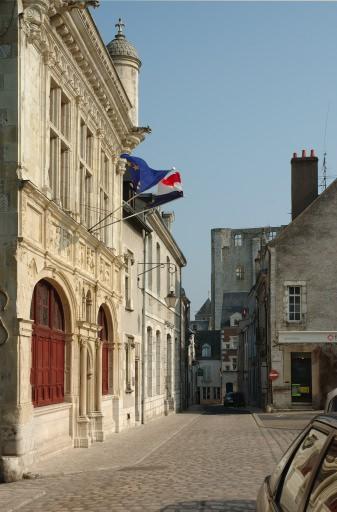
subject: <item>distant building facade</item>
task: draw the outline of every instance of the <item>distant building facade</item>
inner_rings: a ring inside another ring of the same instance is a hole
[[[197,403],[205,404],[221,402],[221,330],[216,331],[197,331],[195,334],[196,356],[197,364],[198,368],[197,373]]]
[[[228,392],[237,391],[238,389],[238,356],[239,336],[240,330],[237,326],[233,325],[230,327],[226,327],[221,330],[221,391],[221,397],[223,398]]]
[[[249,292],[255,281],[255,259],[261,247],[266,243],[276,237],[281,227],[260,227],[256,228],[235,229],[227,228],[212,229],[211,234],[211,328],[215,330],[230,326],[230,318],[233,314],[237,314],[237,323],[249,312]]]

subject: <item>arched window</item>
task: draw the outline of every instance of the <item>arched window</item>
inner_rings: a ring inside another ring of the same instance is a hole
[[[172,394],[172,339],[170,334],[168,334],[167,337],[167,351],[166,360],[167,358],[166,382],[167,398],[170,398]]]
[[[31,317],[34,322],[32,330],[32,367],[31,374],[32,396],[32,402],[35,407],[59,403],[64,401],[64,362],[65,342],[64,313],[61,300],[57,292],[48,281],[42,280],[37,283],[34,289],[31,307]]]
[[[161,335],[160,331],[156,331],[156,393],[158,396],[161,392]]]
[[[147,394],[150,398],[153,394],[153,375],[152,377],[153,369],[153,349],[152,330],[149,326],[147,329],[147,354],[148,358],[147,371]]]
[[[202,347],[202,357],[211,357],[211,346],[208,344],[203,344]]]
[[[105,395],[109,394],[109,340],[108,325],[106,315],[104,310],[102,306],[100,306],[98,314],[98,324],[101,328],[99,332],[99,337],[102,342],[102,394]]]
[[[159,266],[161,255],[160,246],[157,242],[156,247],[156,262],[158,266],[157,265],[156,272],[156,292],[159,297],[161,293],[161,266]]]

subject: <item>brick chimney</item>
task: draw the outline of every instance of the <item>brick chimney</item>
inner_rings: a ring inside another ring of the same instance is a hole
[[[311,150],[310,155],[307,156],[304,149],[300,158],[295,152],[291,161],[291,194],[292,216],[292,221],[318,196],[318,159],[314,154],[314,150]]]

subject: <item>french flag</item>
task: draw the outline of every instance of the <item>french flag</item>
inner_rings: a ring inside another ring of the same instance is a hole
[[[175,170],[172,173],[163,179],[158,183],[158,187],[157,194],[153,196],[153,200],[151,203],[151,208],[161,205],[179,198],[183,197],[183,193],[180,173]]]

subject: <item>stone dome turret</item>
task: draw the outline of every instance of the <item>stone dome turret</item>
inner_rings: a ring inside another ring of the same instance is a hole
[[[136,49],[126,38],[123,32],[123,29],[125,26],[120,17],[119,22],[115,25],[118,29],[117,33],[114,38],[107,46],[108,51],[112,60],[124,58],[134,60],[140,68],[141,63]]]

